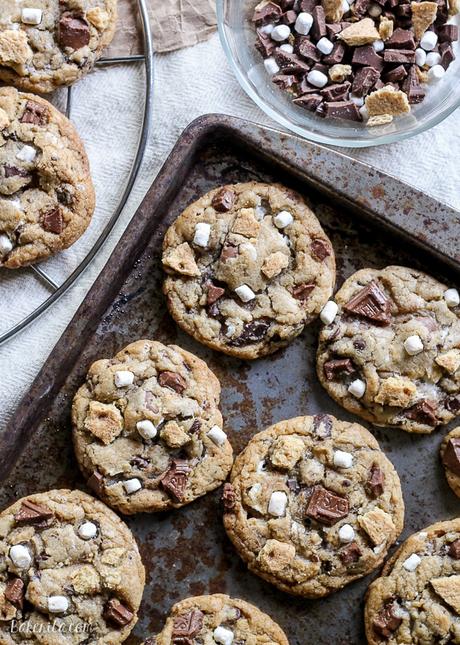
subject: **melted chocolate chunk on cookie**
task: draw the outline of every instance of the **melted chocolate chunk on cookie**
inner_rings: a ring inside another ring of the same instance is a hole
[[[92,490],[98,495],[102,494],[104,490],[104,478],[102,474],[98,470],[94,470],[94,471],[87,481],[87,486]]]
[[[54,517],[53,511],[43,506],[34,503],[29,500],[25,500],[22,504],[19,512],[14,517],[16,523],[20,525],[40,524]]]
[[[236,347],[261,341],[267,334],[271,324],[269,320],[261,319],[244,324],[243,330],[240,336],[231,340],[229,344]]]
[[[338,554],[340,559],[345,566],[349,566],[348,565],[358,561],[362,554],[362,552],[359,546],[356,542],[353,542],[348,545],[344,547],[340,550]]]
[[[15,578],[8,581],[4,592],[5,598],[12,604],[17,607],[21,609],[23,608],[25,592],[25,586],[23,581],[19,578]]]
[[[74,14],[70,12],[64,12],[61,17],[59,23],[59,41],[62,47],[67,47],[76,50],[88,45],[90,41],[90,30],[89,25],[82,15]]]
[[[419,423],[435,427],[437,425],[436,408],[430,401],[424,400],[415,404],[415,405],[408,409],[405,415],[407,418],[415,421]]]
[[[339,496],[317,484],[313,489],[306,511],[306,515],[319,522],[331,526],[341,519],[347,516],[349,511],[349,504],[347,499]]]
[[[237,257],[239,253],[238,248],[237,246],[228,243],[223,246],[220,256],[220,260],[224,262],[230,259]]]
[[[292,292],[293,297],[297,299],[302,301],[306,301],[309,297],[311,293],[314,289],[316,285],[315,283],[310,283],[308,284],[303,284],[295,286]]]
[[[129,624],[132,620],[134,616],[133,612],[132,612],[116,598],[111,598],[108,602],[105,608],[104,615],[105,620],[113,624],[118,628],[122,628]]]
[[[460,410],[460,398],[456,396],[449,398],[445,400],[445,405],[446,409],[455,414],[457,414]]]
[[[183,393],[187,386],[185,379],[179,374],[169,371],[165,371],[160,373],[158,380],[159,384],[163,387],[167,387],[175,391],[179,394]]]
[[[41,214],[41,224],[44,230],[57,235],[61,234],[64,228],[64,223],[61,211],[59,207],[57,207],[45,212]]]
[[[370,470],[368,479],[366,485],[366,487],[371,497],[376,498],[383,494],[384,490],[384,485],[385,477],[383,471],[375,464],[373,464]]]
[[[203,629],[204,615],[199,609],[194,609],[186,614],[180,615],[174,618],[172,634],[173,643],[178,645],[184,643],[193,643],[193,638]]]
[[[225,289],[218,286],[211,282],[206,286],[207,292],[207,305],[211,305],[217,302],[225,293]]]
[[[4,171],[4,175],[6,179],[13,177],[18,177],[30,179],[31,175],[27,170],[13,166],[5,164],[3,167]]]
[[[389,600],[385,605],[373,622],[373,627],[376,633],[387,639],[391,637],[393,633],[397,630],[403,620],[395,614],[397,606],[393,600]]]
[[[46,125],[49,121],[49,111],[46,106],[40,104],[33,101],[27,101],[24,112],[20,120],[21,123],[25,123],[37,125]]]
[[[313,420],[313,424],[316,435],[322,440],[330,438],[332,434],[332,420],[330,416],[326,414],[319,414],[314,416]]]
[[[448,553],[451,558],[458,560],[460,559],[460,539],[457,539],[449,545]]]
[[[455,473],[456,475],[460,475],[460,438],[453,438],[448,441],[442,456],[442,461],[445,467]]]
[[[391,323],[390,302],[378,282],[372,281],[350,300],[343,308],[349,312],[370,320],[378,324],[387,325]]]
[[[327,380],[334,380],[338,376],[343,376],[352,374],[357,371],[351,359],[346,358],[344,359],[333,359],[328,361],[324,363],[324,372]]]
[[[222,500],[225,512],[233,511],[235,507],[236,501],[236,493],[231,483],[225,483],[223,489]]]
[[[169,469],[160,477],[160,483],[163,489],[175,499],[180,502],[184,499],[186,486],[187,486],[188,478],[191,468],[185,460],[173,460],[170,465]]]
[[[320,261],[322,261],[331,254],[331,249],[328,243],[320,238],[313,240],[311,247],[313,256]]]
[[[214,196],[212,200],[212,207],[218,212],[225,212],[230,211],[234,204],[236,196],[234,191],[228,188],[224,187],[217,192]]]

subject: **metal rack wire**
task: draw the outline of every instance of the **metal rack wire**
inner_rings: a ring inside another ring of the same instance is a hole
[[[42,269],[36,264],[26,268],[50,291],[50,295],[28,315],[1,335],[0,336],[0,345],[13,337],[39,317],[69,289],[86,269],[97,254],[115,225],[128,199],[138,174],[148,140],[151,124],[153,93],[153,46],[149,22],[146,0],[137,0],[141,18],[144,46],[144,54],[138,55],[107,58],[101,58],[95,65],[100,66],[106,66],[118,64],[132,64],[145,63],[146,87],[143,117],[139,140],[136,152],[120,202],[91,249],[79,264],[65,280],[61,285],[57,283]],[[67,96],[65,112],[67,117],[71,115],[72,103],[72,90],[70,86],[67,90]]]

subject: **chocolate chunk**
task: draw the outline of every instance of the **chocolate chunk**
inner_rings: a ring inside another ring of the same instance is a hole
[[[445,24],[440,27],[437,31],[438,37],[438,43],[448,42],[450,43],[458,40],[459,31],[457,25],[451,24]]]
[[[334,65],[342,62],[343,58],[344,58],[346,49],[344,43],[339,41],[334,44],[332,52],[328,55],[323,57],[323,62],[328,65]]]
[[[325,13],[323,7],[320,5],[316,5],[310,14],[313,16],[313,24],[311,28],[310,33],[313,39],[317,41],[323,37],[327,35]]]
[[[19,512],[14,515],[15,522],[20,525],[39,524],[50,519],[54,516],[52,511],[46,507],[34,503],[29,500],[25,500],[22,504]]]
[[[292,295],[296,299],[304,301],[308,299],[311,293],[315,287],[315,283],[310,283],[308,284],[304,284],[298,285],[293,288]]]
[[[381,636],[387,639],[391,637],[393,633],[397,630],[403,620],[395,614],[397,607],[393,599],[387,602],[374,620],[373,625],[374,631]]]
[[[402,63],[409,64],[415,63],[415,51],[410,50],[394,49],[385,49],[383,53],[383,57],[385,62],[390,63]]]
[[[277,63],[284,73],[292,74],[301,73],[307,73],[310,68],[299,56],[294,53],[290,53],[279,49],[278,48],[275,52],[274,56]]]
[[[199,609],[193,609],[186,614],[180,615],[174,618],[172,633],[172,638],[174,643],[180,643],[176,639],[180,638],[187,639],[193,639],[201,630],[203,626],[204,615]]]
[[[395,6],[394,10],[395,14],[400,17],[404,17],[407,18],[411,17],[412,13],[411,7],[410,4],[406,3],[399,3]]]
[[[31,177],[30,173],[26,170],[18,167],[5,164],[3,167],[4,171],[4,174],[5,178],[9,178],[17,176],[20,177],[25,178],[29,178]]]
[[[378,71],[382,71],[384,63],[383,59],[376,53],[372,45],[363,45],[365,46],[356,47],[353,52],[352,60],[352,64],[358,65],[362,65],[368,67],[372,67]]]
[[[207,304],[210,305],[214,303],[221,298],[224,293],[225,293],[225,289],[217,286],[212,283],[208,283],[206,289],[207,287]]]
[[[350,101],[337,101],[335,102],[326,102],[324,107],[325,111],[325,116],[330,118],[343,119],[355,121],[361,121],[361,117],[358,108],[354,102]]]
[[[238,247],[234,245],[230,244],[225,244],[225,245],[222,249],[220,257],[220,260],[224,262],[228,260],[229,259],[234,258],[238,256]]]
[[[419,103],[424,100],[425,94],[425,90],[421,86],[419,82],[415,66],[412,66],[409,70],[408,74],[401,86],[402,91],[406,93],[410,104],[415,104]]]
[[[51,233],[59,235],[64,230],[64,224],[62,214],[60,209],[61,208],[57,207],[41,214],[41,225],[44,230]]]
[[[216,211],[221,212],[226,212],[232,209],[235,203],[236,195],[234,191],[230,189],[223,187],[215,194],[212,200],[212,206]]]
[[[419,423],[422,424],[428,425],[433,427],[437,425],[437,420],[435,412],[436,408],[432,403],[426,400],[422,400],[410,408],[406,413],[406,417]]]
[[[161,387],[167,387],[175,391],[180,394],[187,388],[187,384],[184,378],[179,374],[174,372],[168,371],[164,371],[159,374],[158,381]]]
[[[365,15],[370,4],[370,0],[356,0],[356,1],[352,6],[352,12],[356,17],[361,18]]]
[[[334,41],[335,37],[342,31],[342,26],[338,23],[333,23],[331,24],[326,24],[327,36],[329,40]]]
[[[270,2],[262,7],[256,9],[253,16],[252,21],[256,23],[263,23],[277,20],[281,16],[282,12],[280,6],[272,2]]]
[[[460,559],[460,539],[457,539],[449,545],[448,553],[450,557],[457,560]]]
[[[365,287],[358,292],[343,308],[347,311],[380,324],[387,325],[391,322],[390,302],[378,282],[372,281]]]
[[[76,50],[88,45],[90,41],[90,29],[86,20],[80,15],[69,12],[64,12],[61,17],[59,23],[59,42],[62,47],[67,47]]]
[[[87,486],[92,490],[98,495],[101,495],[104,491],[104,477],[99,471],[95,470],[87,481]]]
[[[49,111],[47,107],[33,101],[27,101],[24,112],[20,120],[21,123],[25,123],[37,125],[46,125],[49,120]]]
[[[287,484],[288,488],[292,493],[297,494],[298,494],[301,489],[301,487],[297,479],[293,478],[289,478],[288,480],[287,478]]]
[[[351,85],[348,81],[340,84],[332,84],[321,90],[321,94],[325,100],[330,102],[335,101],[344,101],[348,95]]]
[[[236,493],[231,483],[225,483],[223,489],[222,500],[225,511],[230,511],[234,510],[236,502]]]
[[[326,439],[331,437],[332,433],[332,420],[330,416],[324,413],[313,416],[313,426],[316,436],[322,440]]]
[[[441,64],[446,70],[451,63],[455,60],[455,55],[453,51],[452,45],[446,42],[441,44],[439,47],[439,52],[441,55]]]
[[[23,607],[25,591],[24,586],[25,588],[24,582],[20,578],[16,578],[8,581],[4,593],[5,598],[13,605],[22,609]]]
[[[321,523],[331,526],[341,519],[347,516],[349,511],[349,504],[347,499],[339,496],[317,484],[313,489],[306,511],[306,515]]]
[[[366,96],[379,78],[380,76],[378,71],[372,67],[367,66],[357,70],[354,77],[352,87],[352,91],[355,96],[361,97]]]
[[[399,49],[410,50],[415,49],[416,44],[415,41],[415,37],[413,31],[399,28],[396,28],[393,33],[391,37],[386,41],[385,45],[392,49]]]
[[[321,60],[321,55],[319,51],[313,43],[306,37],[301,36],[296,39],[295,47],[295,51],[302,57],[306,59],[307,63],[313,65]]]
[[[311,245],[311,250],[314,257],[320,261],[322,261],[327,257],[331,255],[331,249],[329,244],[324,240],[318,238],[314,239]]]
[[[324,363],[324,372],[326,379],[330,381],[335,379],[338,376],[342,376],[354,373],[356,369],[351,359],[349,358],[345,358],[343,359],[332,359]]]
[[[279,74],[272,77],[272,82],[282,89],[286,90],[290,88],[298,82],[296,76],[287,74]]]
[[[353,542],[348,545],[342,548],[338,553],[339,557],[343,564],[347,566],[352,563],[358,561],[362,554],[361,550],[359,546],[356,542]]]
[[[274,40],[270,38],[270,36],[259,31],[258,30],[257,35],[256,48],[261,54],[264,58],[270,57],[276,48],[276,44]]]
[[[270,321],[263,319],[259,319],[245,324],[242,332],[240,336],[230,341],[230,344],[237,347],[262,340],[266,335],[271,325]]]
[[[314,112],[323,101],[322,95],[312,92],[314,93],[304,95],[297,98],[293,100],[293,103],[302,107],[310,111]]]
[[[190,433],[188,434],[196,434],[201,428],[201,421],[197,419],[195,419],[192,424],[188,432]]]
[[[403,80],[407,75],[406,69],[403,65],[399,65],[385,73],[384,77],[383,77],[386,82],[393,82],[397,83],[399,81]]]
[[[287,25],[292,25],[296,22],[298,14],[294,11],[293,10],[289,10],[282,15],[281,18],[280,22]]]
[[[362,339],[356,339],[353,343],[354,348],[361,351],[365,349],[366,345],[366,342]]]
[[[56,195],[59,202],[63,204],[68,206],[72,204],[74,200],[74,198],[72,194],[69,189],[65,186],[61,186],[56,189]]]
[[[122,628],[129,624],[132,620],[134,616],[133,612],[132,612],[116,598],[111,598],[108,602],[105,607],[104,613],[104,617],[106,621],[111,623],[118,627]]]
[[[300,8],[302,12],[306,12],[312,14],[313,11],[317,4],[317,0],[301,0],[300,7]]]
[[[187,462],[183,460],[173,460],[170,465],[168,470],[162,475],[159,481],[163,489],[178,501],[180,502],[184,499],[188,478],[188,474],[190,473],[191,469]]]
[[[446,409],[455,414],[459,412],[460,410],[460,398],[455,396],[449,398],[445,400],[445,405]]]
[[[457,475],[460,475],[460,438],[453,438],[448,441],[442,457],[442,461],[445,467],[450,470]]]
[[[376,498],[383,494],[384,490],[384,483],[385,479],[383,471],[375,464],[373,464],[369,472],[368,481],[367,479],[366,487],[370,495],[374,498]]]

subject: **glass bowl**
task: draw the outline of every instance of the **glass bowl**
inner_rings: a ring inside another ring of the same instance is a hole
[[[243,89],[266,114],[285,128],[307,139],[322,143],[347,147],[366,147],[399,141],[427,130],[442,121],[460,105],[460,56],[453,61],[443,78],[438,83],[427,85],[427,94],[423,102],[412,106],[410,114],[396,117],[392,123],[386,125],[368,128],[365,124],[342,120],[326,119],[293,104],[288,94],[273,83],[264,67],[262,57],[255,47],[256,37],[255,27],[251,20],[257,0],[217,0],[217,9],[220,38],[225,52],[232,68]],[[456,49],[458,54],[458,43],[454,43]]]

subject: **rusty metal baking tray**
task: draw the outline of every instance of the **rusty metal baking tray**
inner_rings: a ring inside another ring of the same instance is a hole
[[[339,284],[357,268],[398,263],[421,268],[458,286],[460,270],[457,240],[460,236],[460,213],[386,175],[333,151],[239,119],[212,115],[200,118],[184,132],[101,274],[42,369],[0,440],[0,507],[4,507],[20,496],[53,487],[84,487],[71,450],[69,413],[72,398],[93,359],[110,356],[133,339],[146,337],[180,344],[205,359],[223,384],[222,408],[228,433],[236,451],[240,451],[252,435],[272,423],[295,415],[327,411],[341,418],[352,418],[330,399],[316,380],[314,364],[318,325],[314,323],[284,351],[254,362],[245,362],[212,352],[181,332],[168,315],[161,293],[160,247],[165,229],[187,204],[206,191],[223,183],[251,180],[281,181],[309,197],[337,252]],[[201,593],[224,592],[252,601],[274,617],[287,632],[291,645],[358,645],[365,642],[362,623],[363,595],[372,575],[321,601],[307,601],[285,595],[246,571],[223,531],[218,490],[182,509],[156,515],[142,515],[127,519],[138,540],[148,574],[140,621],[128,643],[139,643],[145,635],[158,632],[171,605],[180,598]],[[460,506],[445,482],[438,461],[438,449],[444,429],[430,436],[412,436],[396,430],[372,429],[401,475],[407,510],[404,536],[434,521],[457,514]]]

